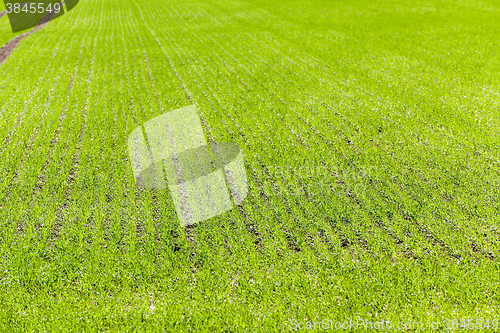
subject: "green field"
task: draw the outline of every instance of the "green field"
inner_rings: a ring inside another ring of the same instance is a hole
[[[0,331],[103,331],[256,332],[289,331],[298,322],[363,320],[401,322],[490,320],[490,325],[500,316],[500,203],[499,199],[500,99],[500,3],[493,1],[412,1],[384,0],[238,1],[82,0],[75,9],[22,41],[0,70]],[[191,104],[197,105],[208,141],[235,141],[243,151],[249,183],[249,195],[239,207],[188,228],[181,227],[168,191],[136,188],[128,156],[127,137],[134,128],[157,115]],[[6,16],[0,19],[0,44],[4,44],[13,37]]]

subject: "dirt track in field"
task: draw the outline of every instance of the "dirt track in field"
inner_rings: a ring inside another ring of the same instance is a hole
[[[18,45],[20,41],[32,34],[42,29],[50,20],[52,13],[50,13],[45,16],[41,19],[41,24],[35,27],[29,31],[14,38],[8,42],[0,48],[0,65],[10,56]],[[1,12],[5,14],[5,11]],[[0,18],[2,15],[0,13]]]
[[[4,16],[6,13],[5,9],[4,11],[0,11],[0,18]]]

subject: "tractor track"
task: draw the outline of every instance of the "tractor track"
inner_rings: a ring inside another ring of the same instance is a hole
[[[49,13],[40,20],[41,24],[33,28],[27,32],[15,37],[0,48],[0,65],[10,56],[17,47],[21,40],[38,31],[45,27],[50,20],[53,14]],[[2,11],[0,14],[0,18],[5,15],[6,11]]]

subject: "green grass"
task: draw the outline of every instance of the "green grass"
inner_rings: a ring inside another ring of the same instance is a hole
[[[0,331],[48,331],[138,330],[199,331],[290,331],[290,320],[306,321],[363,319],[424,322],[447,319],[498,318],[499,312],[499,130],[499,64],[500,5],[493,1],[286,1],[86,1],[21,42],[16,52],[0,66],[0,278]],[[134,183],[126,146],[128,134],[143,122],[168,111],[196,103],[209,141],[234,141],[243,149],[251,193],[240,207],[186,229],[181,227],[168,192],[138,189]],[[12,39],[4,17],[0,23],[0,42]],[[294,187],[305,193],[293,196]]]
[[[0,46],[5,44],[15,37],[22,34],[27,32],[28,30],[23,31],[15,33],[12,33],[12,29],[11,29],[7,15],[4,15],[0,20]]]

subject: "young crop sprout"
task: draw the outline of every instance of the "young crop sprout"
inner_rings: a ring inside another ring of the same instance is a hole
[[[201,123],[194,106],[189,106],[156,117],[144,123],[143,127],[138,127],[130,134],[128,144],[129,152],[136,184],[140,187],[155,189],[164,189],[168,186],[175,205],[176,212],[182,225],[186,226],[202,221],[220,214],[241,203],[247,195],[247,182],[242,153],[237,145],[230,143],[212,143],[208,146]],[[167,181],[165,184],[164,171]]]

